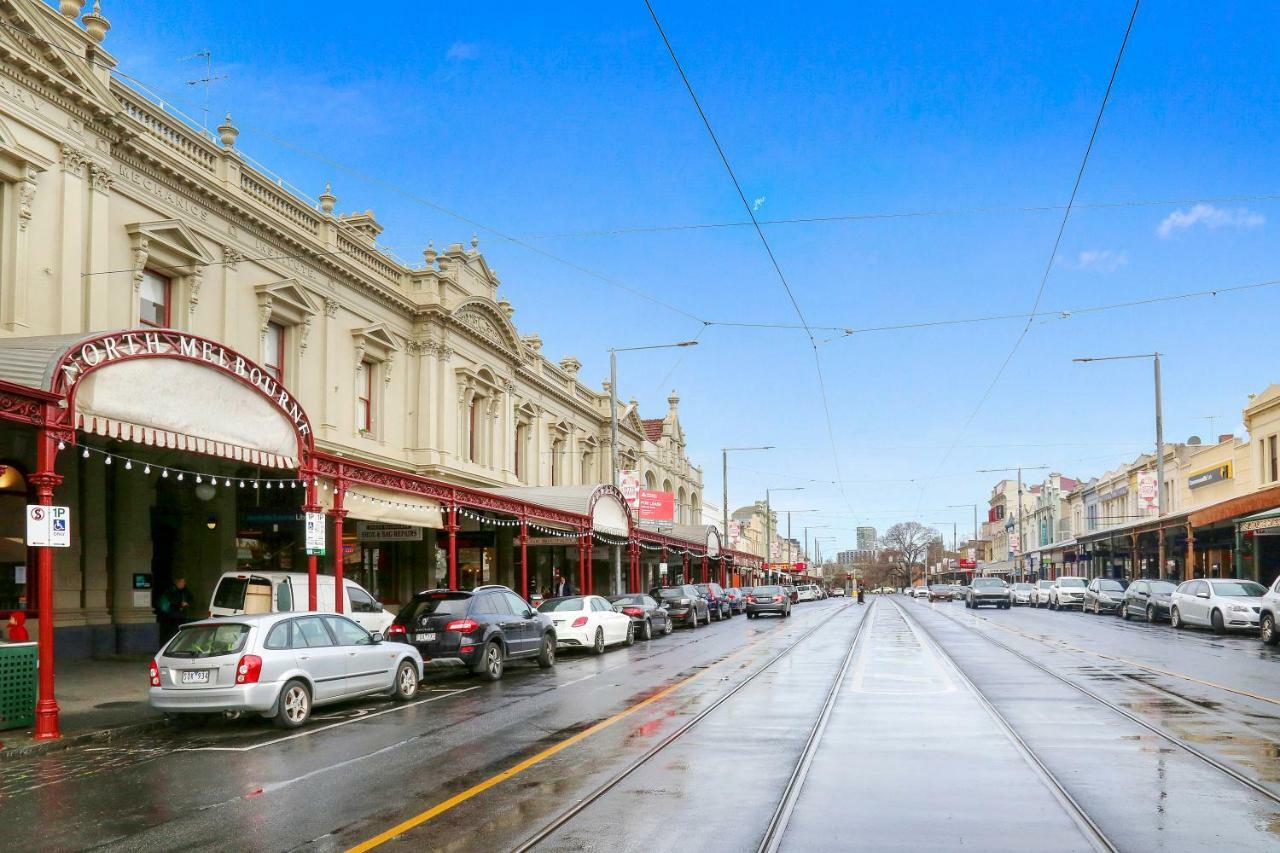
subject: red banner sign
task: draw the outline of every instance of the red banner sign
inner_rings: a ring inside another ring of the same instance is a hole
[[[976,560],[972,559],[960,558],[957,562],[959,568],[966,568],[971,569],[976,567]]]
[[[662,521],[672,522],[674,518],[674,494],[657,490],[639,489],[638,496],[639,518],[643,520]]]

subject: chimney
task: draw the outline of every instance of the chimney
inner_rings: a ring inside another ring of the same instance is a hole
[[[1221,434],[1218,438],[1218,443],[1222,443],[1234,440],[1234,434]]]

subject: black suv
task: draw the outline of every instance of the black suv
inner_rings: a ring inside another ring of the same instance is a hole
[[[537,611],[506,586],[486,585],[467,591],[436,589],[419,592],[401,609],[386,633],[387,639],[415,645],[425,660],[456,660],[487,680],[498,680],[502,675],[506,661],[534,657],[541,668],[554,667],[557,639],[550,619]]]
[[[710,618],[715,621],[733,617],[732,604],[724,590],[718,583],[713,583],[694,584],[696,590],[707,600]]]

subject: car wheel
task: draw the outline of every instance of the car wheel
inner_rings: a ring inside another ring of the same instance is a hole
[[[596,632],[591,650],[592,654],[597,655],[602,655],[605,650],[605,642],[603,630],[602,628],[598,628]]]
[[[1096,599],[1094,602],[1094,615],[1100,615],[1100,607],[1099,603]]]
[[[311,694],[309,689],[303,681],[295,679],[287,682],[282,690],[278,700],[278,710],[274,721],[278,727],[286,729],[298,728],[308,721],[311,711]]]
[[[635,642],[635,626],[633,622],[629,622],[627,628],[624,643],[627,647],[633,646]]]
[[[698,623],[696,609],[691,609],[688,622],[691,629],[695,629],[698,627]]]
[[[1130,619],[1130,615],[1127,604],[1121,604],[1117,611],[1117,615],[1119,615],[1123,620],[1127,621]]]
[[[550,637],[544,635],[537,659],[538,666],[544,669],[551,668],[555,665],[556,645]]]
[[[410,661],[406,660],[401,662],[397,670],[392,697],[397,701],[407,701],[413,698],[417,694],[419,686],[419,679],[417,667]]]
[[[1176,629],[1184,628],[1178,608],[1176,607],[1172,607],[1170,613],[1170,622],[1172,627]]]
[[[474,672],[485,680],[496,681],[501,678],[504,667],[504,658],[501,646],[496,641],[489,641],[484,647],[475,667]]]
[[[643,624],[641,639],[647,641],[652,639],[653,634],[652,623],[647,619]]]
[[[664,628],[662,632],[664,636],[671,634],[673,630],[673,626],[672,621],[669,616],[666,618]]]
[[[1224,619],[1220,610],[1215,609],[1211,613],[1211,625],[1212,629],[1215,634],[1223,634],[1225,631]]]
[[[1157,615],[1154,606],[1149,605],[1146,609],[1146,618],[1148,623],[1155,623],[1157,620]]]
[[[1280,632],[1276,630],[1275,618],[1273,614],[1265,613],[1260,617],[1260,639],[1264,644],[1273,646],[1280,642]]]

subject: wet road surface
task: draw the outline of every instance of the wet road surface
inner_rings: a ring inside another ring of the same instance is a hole
[[[601,657],[565,654],[551,673],[517,664],[495,685],[448,673],[434,678],[413,703],[363,702],[329,708],[300,733],[283,734],[258,721],[223,721],[197,730],[142,733],[124,740],[0,763],[0,814],[6,826],[40,827],[25,849],[48,850],[520,850],[605,851],[680,850],[712,844],[724,850],[1086,850],[1280,850],[1280,657],[1249,636],[1221,637],[1099,616],[1026,610],[972,612],[957,603],[928,605],[897,596],[876,597],[863,606],[838,599],[798,605],[791,619],[733,620],[614,650]]]

